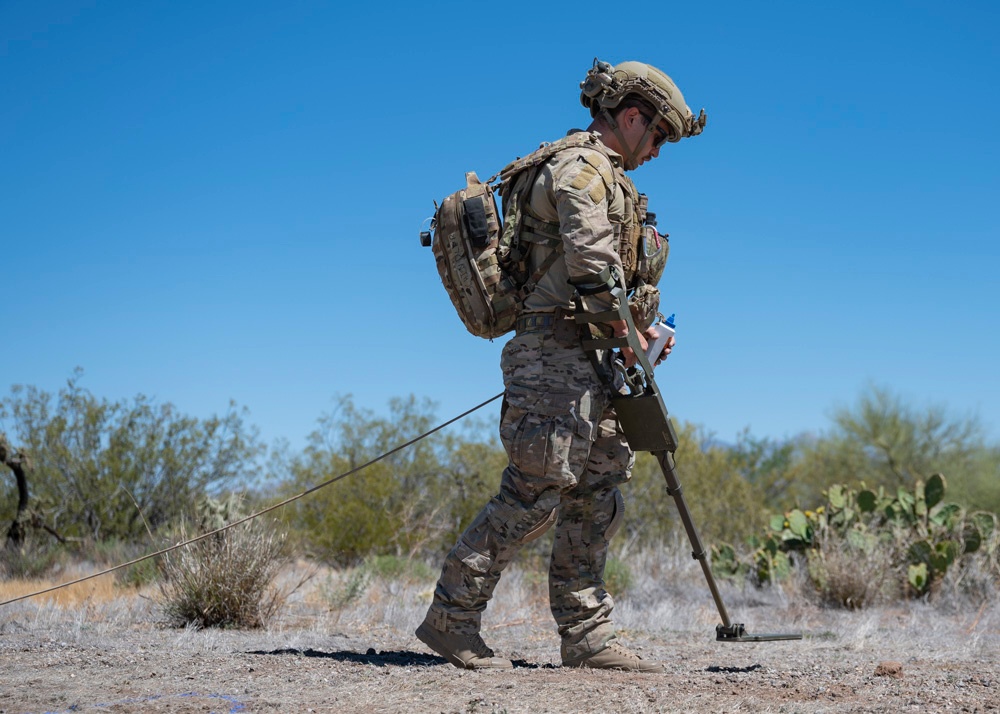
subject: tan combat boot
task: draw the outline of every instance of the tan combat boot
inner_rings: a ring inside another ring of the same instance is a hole
[[[665,673],[665,668],[662,663],[645,661],[618,642],[613,640],[608,647],[597,653],[573,660],[563,662],[563,666],[568,667],[606,669],[623,670],[644,673]]]
[[[426,645],[457,667],[465,669],[510,669],[514,666],[511,661],[494,655],[493,651],[486,645],[478,633],[473,635],[457,634],[438,630],[425,621],[415,630],[415,635]]]

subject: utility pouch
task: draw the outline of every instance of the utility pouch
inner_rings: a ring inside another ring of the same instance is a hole
[[[571,348],[580,345],[580,333],[579,328],[571,312],[561,308],[557,308],[554,313],[553,336],[554,340],[560,347],[567,348]]]
[[[497,221],[496,208],[486,193],[468,198],[463,201],[463,219],[468,237],[473,246],[479,249],[487,248],[491,241],[491,226],[494,233],[497,229]]]
[[[643,283],[638,286],[629,299],[629,308],[635,325],[638,331],[643,332],[655,322],[659,309],[660,293],[657,287]]]

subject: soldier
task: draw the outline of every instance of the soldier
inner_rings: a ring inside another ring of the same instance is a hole
[[[657,313],[659,278],[666,260],[667,242],[647,223],[645,195],[639,194],[625,173],[658,156],[664,144],[701,133],[706,115],[695,118],[672,80],[656,68],[640,62],[625,62],[614,67],[596,60],[582,85],[581,103],[590,110],[589,139],[560,150],[540,168],[523,211],[520,239],[528,244],[528,268],[534,272],[555,251],[559,253],[527,298],[513,338],[504,347],[501,362],[505,388],[499,432],[509,459],[498,493],[486,504],[446,557],[430,608],[415,636],[456,666],[469,669],[513,667],[510,660],[496,656],[480,637],[480,620],[502,572],[522,545],[556,523],[549,575],[550,606],[561,638],[562,665],[661,673],[663,665],[643,660],[618,642],[610,618],[613,602],[602,581],[608,546],[623,516],[623,501],[618,486],[629,479],[634,456],[611,408],[610,354],[598,358],[583,351],[574,318],[574,295],[584,295],[582,306],[592,313],[612,308],[612,287],[627,289],[634,326],[624,319],[607,325],[619,338],[636,329],[645,349],[643,334]],[[673,348],[672,337],[656,360],[662,360]],[[624,361],[630,367],[636,356],[625,348]]]

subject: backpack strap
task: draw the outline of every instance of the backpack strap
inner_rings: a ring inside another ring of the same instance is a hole
[[[568,135],[554,142],[544,143],[536,150],[525,157],[516,159],[487,181],[492,184],[498,177],[503,184],[505,183],[525,169],[534,167],[546,161],[557,153],[568,148],[585,147],[594,149],[608,157],[608,150],[594,134],[587,132],[577,132]]]
[[[553,249],[550,253],[523,285],[520,291],[522,302],[531,293],[545,274],[565,251],[559,232],[558,224],[553,224],[533,217],[524,212],[522,219],[521,239],[531,243],[546,245]]]
[[[525,211],[522,218],[522,225],[520,234],[520,238],[528,242],[542,244],[555,248],[562,243],[558,223],[554,223],[537,218]]]

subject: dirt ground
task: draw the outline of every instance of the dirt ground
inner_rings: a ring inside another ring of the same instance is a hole
[[[734,590],[723,593],[751,633],[798,630],[807,636],[801,641],[750,644],[717,643],[713,635],[718,616],[697,590],[622,603],[616,611],[623,641],[647,658],[666,662],[666,674],[646,675],[559,668],[558,639],[542,603],[534,602],[530,584],[516,578],[484,618],[484,638],[499,653],[515,659],[515,669],[504,672],[461,671],[428,652],[411,634],[421,618],[429,596],[427,588],[377,587],[351,609],[333,612],[307,599],[289,605],[281,620],[265,631],[176,630],[159,625],[156,608],[148,599],[133,596],[72,607],[26,601],[0,610],[0,714],[61,712],[553,712],[1000,712],[1000,608],[996,603],[950,612],[920,602],[861,612],[830,611],[780,597],[764,598]]]

